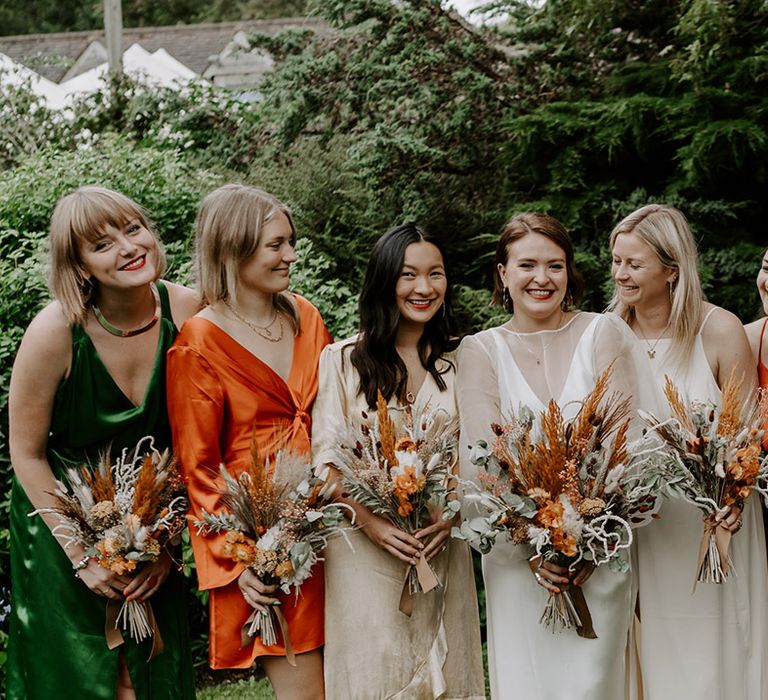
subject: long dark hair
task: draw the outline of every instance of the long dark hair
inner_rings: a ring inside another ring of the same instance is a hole
[[[406,248],[413,243],[426,242],[435,245],[440,252],[445,266],[445,254],[438,239],[414,223],[406,223],[390,230],[380,237],[371,252],[359,300],[359,335],[349,357],[360,378],[359,393],[364,394],[369,406],[376,406],[377,390],[388,400],[394,395],[403,401],[406,392],[407,372],[405,365],[397,352],[395,343],[400,320],[400,315],[395,296],[395,288],[403,268]],[[424,368],[431,374],[442,392],[447,386],[442,376],[450,367],[438,371],[436,363],[441,356],[458,347],[451,307],[450,285],[448,284],[442,306],[426,324],[418,344],[419,357]]]

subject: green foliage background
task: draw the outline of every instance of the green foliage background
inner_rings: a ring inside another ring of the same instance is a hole
[[[542,3],[502,0],[489,4],[508,18],[499,25],[481,30],[444,9],[439,0],[313,0],[307,9],[328,22],[333,31],[317,34],[295,30],[278,37],[252,36],[253,44],[267,47],[279,60],[256,103],[240,102],[236,95],[200,86],[187,91],[147,91],[127,80],[116,81],[107,93],[83,99],[66,120],[50,113],[24,88],[5,91],[0,108],[0,443],[6,445],[8,379],[16,346],[29,320],[48,299],[45,283],[45,231],[55,200],[78,185],[97,182],[123,191],[148,208],[169,250],[170,278],[189,283],[192,224],[200,197],[221,182],[242,181],[268,188],[292,206],[302,239],[293,285],[318,305],[334,335],[342,337],[354,332],[356,296],[370,244],[391,225],[413,218],[428,225],[444,239],[464,332],[499,323],[504,316],[489,305],[492,257],[498,230],[509,216],[523,210],[547,211],[571,229],[588,290],[583,307],[601,311],[610,295],[608,232],[621,217],[649,201],[663,201],[682,208],[700,241],[702,278],[709,298],[749,321],[760,312],[754,281],[766,243],[768,164],[768,6],[760,0],[714,1],[548,0]],[[124,8],[152,24],[194,16],[193,0],[168,5],[124,2]],[[53,6],[40,1],[37,28],[81,27],[82,18],[50,18]],[[248,15],[254,2],[205,4],[221,20]],[[0,526],[0,577],[7,577],[7,501]],[[0,449],[0,482],[8,484],[10,466],[6,448]],[[70,2],[61,2],[56,12],[70,12]],[[198,647],[205,647],[200,617]],[[80,13],[96,11],[86,3]]]

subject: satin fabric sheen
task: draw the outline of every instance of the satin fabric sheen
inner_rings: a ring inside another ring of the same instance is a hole
[[[309,455],[310,411],[317,392],[317,370],[321,349],[331,341],[317,309],[301,297],[296,297],[301,320],[301,333],[295,338],[292,364],[287,383],[268,366],[208,319],[197,317],[187,320],[168,356],[168,401],[176,454],[188,480],[191,517],[200,519],[203,508],[211,514],[222,510],[220,490],[224,487],[218,469],[223,462],[232,475],[238,475],[249,461],[252,433],[263,456],[269,460],[280,446]],[[210,628],[209,662],[212,668],[247,668],[261,655],[285,656],[282,638],[273,646],[264,646],[256,636],[252,644],[241,649],[241,628],[252,611],[236,584],[243,567],[221,553],[225,535],[200,536],[193,527],[191,533],[200,590],[209,590]],[[278,593],[288,626],[294,653],[303,653],[323,646],[323,566],[317,565],[311,577],[302,585],[300,595]]]
[[[11,700],[47,700],[66,697],[81,700],[110,700],[114,699],[119,652],[124,653],[138,700],[195,698],[195,693],[182,581],[175,570],[151,600],[166,649],[150,663],[151,639],[138,644],[126,637],[125,645],[109,651],[104,636],[106,599],[96,595],[74,576],[70,561],[39,516],[27,517],[35,509],[14,477],[10,510],[12,603],[10,626],[7,693]],[[107,449],[117,457],[123,448],[132,448],[144,435],[154,435],[158,449],[170,445],[165,400],[165,354],[176,333],[170,313],[167,289],[158,281],[162,310],[161,327],[155,364],[142,405],[134,406],[113,381],[86,333],[79,326],[72,327],[73,347],[71,372],[56,392],[48,450],[49,463],[59,479],[67,462],[78,465],[98,458],[99,452]]]

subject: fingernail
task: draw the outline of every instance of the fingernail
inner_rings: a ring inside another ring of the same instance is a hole
[[[127,597],[126,600],[126,602],[132,602],[133,598],[131,597]]]
[[[142,598],[138,598],[137,600],[139,604],[143,604],[144,600]]]

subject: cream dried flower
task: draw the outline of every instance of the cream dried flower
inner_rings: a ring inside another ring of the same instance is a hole
[[[584,517],[595,517],[601,514],[605,509],[607,504],[602,498],[585,498],[579,506],[578,510],[580,515]]]
[[[89,516],[89,523],[97,530],[107,529],[119,523],[120,513],[113,501],[100,501],[92,506]]]

